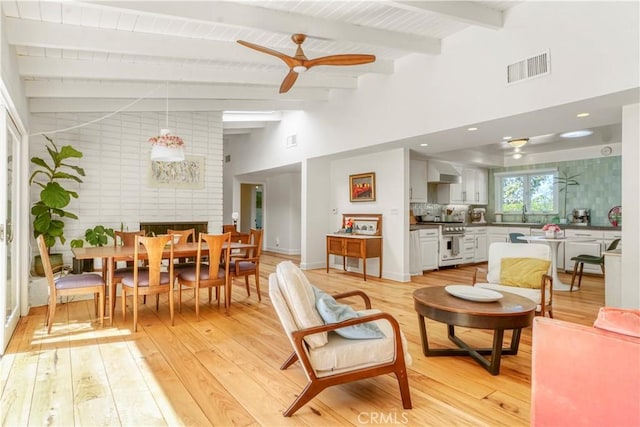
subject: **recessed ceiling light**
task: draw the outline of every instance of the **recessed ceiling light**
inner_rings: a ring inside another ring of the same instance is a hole
[[[592,134],[593,132],[590,130],[579,130],[577,131],[566,132],[561,134],[560,133],[560,137],[565,138],[577,138],[587,136]]]
[[[479,129],[476,127],[470,127],[466,130],[471,131],[475,131]]]
[[[502,138],[502,139],[506,141],[507,140],[513,139],[512,138],[512,136],[506,136]]]
[[[521,153],[514,153],[512,156],[513,159],[519,159],[523,157],[523,154]]]
[[[422,147],[426,147],[429,145],[426,143],[421,143],[420,146]]]
[[[586,112],[582,112],[584,113],[578,113],[576,116],[576,117],[581,118],[590,116],[590,113]]]

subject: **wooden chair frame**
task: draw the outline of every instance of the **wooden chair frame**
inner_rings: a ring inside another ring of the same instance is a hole
[[[553,277],[547,274],[543,274],[541,278],[541,284],[540,288],[541,294],[541,302],[540,304],[541,310],[534,313],[537,315],[544,316],[547,311],[550,318],[553,318],[552,306],[553,298]],[[478,267],[474,272],[472,280],[472,284],[474,285],[479,282],[477,279],[478,273],[482,273],[486,276],[488,272],[487,268]],[[548,304],[546,301],[546,297],[547,291],[550,297]]]
[[[201,233],[199,235],[196,261],[194,266],[195,272],[195,281],[189,280],[184,277],[185,272],[181,272],[177,277],[178,287],[178,306],[179,312],[181,312],[182,290],[182,286],[194,287],[196,319],[199,320],[199,292],[201,288],[206,287],[209,289],[209,303],[211,303],[212,295],[212,288],[216,287],[216,297],[219,307],[220,303],[219,287],[224,287],[225,293],[225,310],[228,311],[229,307],[229,302],[227,297],[230,283],[229,264],[229,259],[231,250],[229,246],[231,242],[231,233],[227,233],[220,235],[212,235]],[[201,271],[203,267],[208,267],[208,275],[209,279],[205,280],[201,279]],[[221,268],[217,261],[221,259],[225,273],[223,278],[219,278],[219,269]],[[208,246],[209,252],[207,256],[202,256],[202,246],[204,242]],[[202,262],[206,258],[213,261],[207,265]],[[222,249],[226,243],[228,249]]]
[[[234,269],[230,271],[232,281],[234,277],[245,277],[245,286],[248,296],[250,296],[249,277],[254,274],[256,286],[256,291],[258,295],[258,300],[261,301],[260,287],[259,268],[260,259],[262,247],[263,233],[264,230],[250,229],[250,240],[255,247],[248,250],[245,256],[233,256]],[[249,262],[255,264],[255,269],[247,271],[241,271],[241,262]]]
[[[300,394],[283,414],[286,418],[290,416],[325,389],[332,386],[390,373],[395,374],[398,382],[404,409],[411,409],[412,406],[403,346],[401,338],[400,328],[396,319],[388,313],[376,313],[337,323],[299,330],[292,333],[292,337],[294,345],[294,351],[279,369],[285,370],[294,363],[300,361],[310,380]],[[317,377],[309,359],[308,351],[303,337],[321,332],[327,332],[348,326],[364,323],[381,319],[388,321],[393,328],[395,351],[395,357],[391,362],[354,370],[324,377]],[[332,295],[336,300],[358,295],[363,298],[366,308],[371,309],[370,298],[362,291],[352,291]]]
[[[173,263],[174,255],[174,244],[172,236],[149,237],[136,236],[135,240],[133,276],[133,286],[128,286],[123,280],[122,285],[122,317],[124,322],[126,319],[126,301],[127,293],[131,292],[133,295],[133,314],[134,332],[137,332],[138,314],[138,299],[140,295],[159,295],[161,293],[169,293],[169,306],[172,327],[174,323],[174,299],[173,295],[174,273]],[[139,262],[143,257],[140,256],[140,245],[145,246],[148,263],[149,286],[139,286],[139,271],[143,269],[139,266]],[[161,270],[164,248],[168,244],[170,248],[169,263],[169,284],[161,284]],[[156,299],[156,309],[159,309],[158,299]]]
[[[100,326],[103,327],[104,323],[105,291],[105,283],[103,277],[101,285],[90,285],[65,289],[56,289],[56,281],[46,245],[43,235],[39,235],[37,241],[43,267],[49,288],[49,300],[45,322],[47,329],[47,333],[50,335],[55,314],[58,297],[78,295],[94,294],[94,302],[96,313],[100,320]],[[82,278],[82,276],[99,276],[96,274],[90,273],[88,274],[75,275],[74,279]],[[61,265],[58,269],[65,267]]]

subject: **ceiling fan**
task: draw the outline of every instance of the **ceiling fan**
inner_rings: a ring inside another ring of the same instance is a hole
[[[376,58],[374,55],[362,54],[349,54],[333,55],[312,59],[308,59],[303,52],[301,46],[307,36],[303,34],[293,34],[291,38],[297,46],[296,52],[293,57],[265,47],[241,40],[237,41],[239,44],[279,58],[286,63],[289,68],[289,72],[284,79],[279,89],[279,93],[286,93],[293,85],[297,79],[299,73],[304,72],[312,67],[320,65],[342,66],[359,65],[374,62]]]

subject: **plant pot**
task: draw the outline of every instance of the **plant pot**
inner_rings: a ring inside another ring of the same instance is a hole
[[[85,272],[93,272],[94,270],[94,259],[84,259],[83,262],[83,266],[82,271]]]
[[[42,264],[42,260],[40,255],[36,255],[34,258],[34,271],[36,275],[41,276],[45,276],[44,268]],[[55,270],[55,268],[63,265],[63,258],[62,254],[50,254],[49,256],[52,268]]]

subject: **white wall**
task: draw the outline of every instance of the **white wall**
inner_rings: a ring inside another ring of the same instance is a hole
[[[638,279],[640,275],[640,224],[640,174],[638,166],[640,162],[640,103],[623,107],[623,125],[622,132],[623,136],[622,153],[622,204],[624,211],[622,228],[623,234],[622,265],[622,282],[621,295],[622,307],[640,309],[640,283]]]
[[[220,230],[222,225],[222,129],[221,112],[201,113],[179,112],[170,114],[169,126],[173,134],[181,136],[185,142],[186,156],[205,156],[205,180],[203,189],[154,188],[150,184],[150,150],[149,137],[158,135],[165,122],[165,113],[121,113],[109,118],[79,129],[49,135],[58,146],[70,144],[84,154],[78,164],[85,169],[86,176],[81,184],[70,183],[68,188],[77,188],[79,199],[73,199],[68,210],[77,214],[80,220],[66,220],[65,236],[68,240],[83,237],[85,229],[99,224],[119,229],[122,222],[128,230],[137,230],[140,222],[153,221],[208,221],[210,230]],[[58,114],[34,114],[31,118],[34,132],[56,130],[88,122],[100,116],[96,114]],[[44,137],[32,136],[30,142],[31,156],[49,157],[44,150]],[[66,262],[71,262],[72,256],[68,242],[64,247],[56,246],[53,250],[63,253]],[[31,192],[32,203],[37,199],[38,187],[32,185]],[[34,244],[32,252],[38,252]]]
[[[299,255],[301,246],[301,175],[296,173],[285,173],[266,180],[263,210],[266,214],[267,222],[265,226],[265,250],[292,255]]]
[[[387,151],[335,160],[330,163],[328,176],[324,175],[323,180],[329,180],[330,204],[324,208],[325,215],[330,215],[328,234],[341,228],[343,214],[382,214],[383,246],[383,277],[398,281],[409,281],[408,266],[405,270],[405,260],[410,259],[404,243],[408,228],[408,216],[404,215],[407,198],[405,194],[405,176],[408,176],[408,150],[395,149]],[[349,175],[365,173],[374,171],[376,184],[376,200],[371,202],[349,202]],[[377,275],[379,268],[379,258],[372,258],[367,261],[368,274]],[[334,267],[342,268],[342,257],[333,257]],[[353,271],[362,271],[362,261]],[[324,240],[316,243],[324,247]]]
[[[637,87],[640,80],[639,61],[640,49],[637,2],[524,2],[506,13],[504,29],[497,31],[474,27],[444,40],[442,54],[437,56],[413,55],[396,62],[394,75],[388,76],[365,76],[360,79],[358,91],[333,90],[327,103],[311,106],[305,112],[284,115],[282,121],[253,134],[232,148],[237,154],[233,173],[238,174],[263,170],[312,159],[303,170],[303,187],[302,266],[308,268],[320,266],[321,257],[313,243],[320,237],[314,226],[322,222],[317,209],[331,215],[323,205],[305,197],[304,191],[319,190],[325,178],[316,158],[342,153],[344,157],[355,155],[349,151],[443,130],[541,109]],[[550,51],[551,71],[549,75],[506,87],[505,82],[506,65],[546,50]],[[287,134],[297,134],[298,147],[287,149],[285,145]],[[462,148],[462,141],[446,141],[446,150]],[[392,251],[402,252],[409,245],[401,241]],[[400,216],[406,216],[407,197],[406,203],[399,203]],[[403,187],[398,187],[395,194],[403,194]],[[400,276],[408,275],[408,264]],[[305,170],[313,174],[307,178]]]

